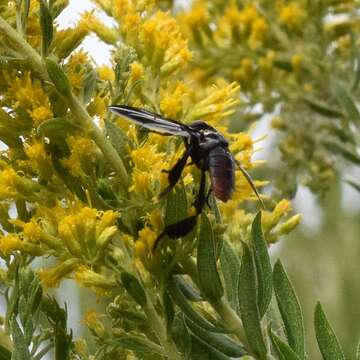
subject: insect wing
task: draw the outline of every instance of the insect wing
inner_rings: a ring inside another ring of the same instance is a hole
[[[163,118],[161,115],[142,109],[138,109],[133,107],[112,105],[108,107],[110,110],[118,115],[122,116],[152,131],[166,135],[175,135],[185,137],[190,137],[191,135],[187,126],[176,122],[172,120]]]

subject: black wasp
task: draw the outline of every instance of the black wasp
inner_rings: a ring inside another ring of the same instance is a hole
[[[194,204],[196,212],[195,214],[176,223],[167,226],[155,241],[153,250],[155,250],[161,238],[165,235],[171,238],[176,238],[185,236],[194,228],[198,216],[203,210],[211,191],[219,199],[224,202],[228,201],[232,196],[235,186],[235,164],[237,165],[249,183],[261,203],[260,198],[250,176],[241,166],[233,156],[228,148],[228,141],[215,129],[202,120],[195,121],[189,125],[182,124],[178,122],[149,111],[128,106],[123,106],[113,105],[108,108],[113,112],[130,120],[146,128],[151,131],[167,136],[171,135],[180,136],[184,139],[185,147],[185,151],[181,158],[178,160],[171,170],[164,170],[168,175],[169,185],[160,195],[161,197],[174,187],[178,181],[189,157],[192,161],[201,171],[201,177],[199,191]],[[205,176],[206,171],[210,172],[211,186],[209,191],[206,195]]]

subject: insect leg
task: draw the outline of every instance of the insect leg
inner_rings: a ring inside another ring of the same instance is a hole
[[[201,179],[199,191],[198,195],[194,203],[195,208],[196,212],[193,216],[188,217],[173,224],[167,225],[165,228],[155,241],[153,245],[152,252],[154,253],[161,239],[166,235],[172,239],[183,237],[190,233],[195,226],[197,218],[202,211],[206,202],[205,189],[205,170],[202,170],[201,175]]]
[[[176,184],[180,178],[181,174],[183,170],[186,165],[187,160],[190,155],[192,147],[188,147],[182,156],[176,163],[171,170],[164,170],[162,171],[168,173],[168,177],[169,185],[160,193],[159,198],[160,198],[169,192]]]

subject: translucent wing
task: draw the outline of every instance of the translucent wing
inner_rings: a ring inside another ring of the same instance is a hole
[[[190,137],[192,130],[186,126],[173,120],[167,119],[158,114],[142,109],[126,106],[111,105],[109,108],[111,111],[132,121],[152,131],[166,135],[175,135],[185,137]]]

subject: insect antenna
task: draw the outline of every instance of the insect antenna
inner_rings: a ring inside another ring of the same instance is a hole
[[[252,179],[249,173],[243,168],[239,162],[239,161],[234,158],[234,160],[237,165],[239,169],[242,173],[251,187],[261,205],[262,209],[265,210],[266,208],[262,200]]]

